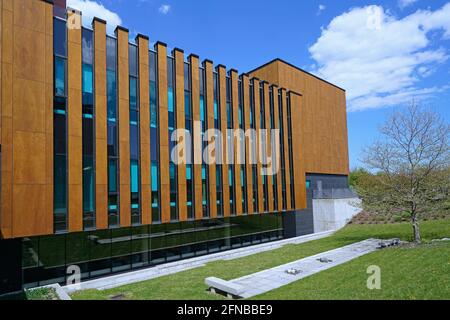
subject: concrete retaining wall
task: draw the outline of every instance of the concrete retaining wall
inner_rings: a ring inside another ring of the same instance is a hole
[[[361,200],[357,198],[349,198],[347,199],[313,199],[313,206],[314,232],[321,232],[329,230],[336,230],[345,226],[354,216],[358,214],[362,210],[357,206],[360,204]]]

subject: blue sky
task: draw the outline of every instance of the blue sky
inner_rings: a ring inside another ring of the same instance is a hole
[[[211,0],[68,0],[68,4],[83,11],[85,23],[90,23],[91,16],[96,15],[108,21],[111,31],[116,23],[128,28],[133,38],[138,33],[149,35],[151,42],[164,41],[170,48],[177,47],[184,49],[186,54],[195,53],[201,57],[245,72],[278,57],[318,75],[346,89],[347,93],[350,164],[352,168],[360,165],[361,149],[376,139],[378,127],[394,109],[401,108],[413,100],[438,112],[450,122],[450,1],[400,0],[370,1],[333,0],[309,1],[287,0],[270,1],[260,0],[219,1]]]

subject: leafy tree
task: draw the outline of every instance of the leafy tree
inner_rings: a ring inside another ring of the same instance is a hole
[[[366,211],[380,213],[407,212],[411,219],[415,243],[420,243],[421,239],[418,219],[418,215],[425,215],[435,210],[442,210],[449,202],[450,174],[450,149],[449,144],[450,126],[437,113],[427,110],[413,103],[409,107],[401,111],[394,112],[384,125],[380,128],[381,138],[371,146],[364,150],[364,163],[374,175],[367,175],[356,184],[356,190],[362,199],[362,205]]]
[[[349,176],[349,185],[353,188],[357,188],[358,184],[360,184],[364,178],[371,174],[365,169],[360,167],[350,171]]]

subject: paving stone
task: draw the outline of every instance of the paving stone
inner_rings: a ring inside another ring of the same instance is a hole
[[[349,261],[371,252],[375,251],[378,245],[379,241],[373,238],[363,241],[315,255],[269,269],[229,281],[243,287],[245,291],[241,296],[245,298],[249,298],[272,290],[301,279],[316,273],[333,267]],[[296,275],[290,275],[285,272],[289,269],[298,269],[303,271]],[[332,261],[325,263],[316,260],[325,257]]]

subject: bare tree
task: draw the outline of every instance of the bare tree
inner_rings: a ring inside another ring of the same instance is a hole
[[[418,218],[418,214],[422,215],[432,210],[439,210],[443,204],[448,203],[449,196],[450,176],[449,136],[450,126],[436,113],[420,107],[412,102],[409,107],[399,112],[394,112],[380,129],[381,139],[365,150],[363,161],[374,174],[357,186],[357,190],[363,201],[363,207],[368,211],[381,213],[394,212],[409,212],[411,219],[415,242],[420,244],[421,240]]]

